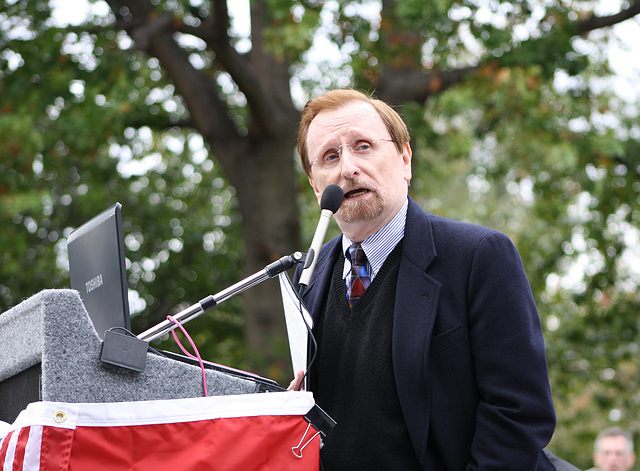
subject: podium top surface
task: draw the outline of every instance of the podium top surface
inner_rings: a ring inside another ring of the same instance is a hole
[[[139,373],[100,362],[101,342],[77,291],[66,289],[42,291],[0,315],[0,382],[36,365],[41,364],[41,399],[46,401],[81,402],[115,402],[186,398],[203,396],[202,374],[199,367],[148,352],[146,369]],[[258,393],[260,389],[256,382],[208,369],[206,373],[209,396]]]

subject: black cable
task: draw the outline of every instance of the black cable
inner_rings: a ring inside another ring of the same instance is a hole
[[[298,294],[299,306],[299,311],[303,320],[309,336],[312,342],[312,355],[310,360],[308,360],[307,367],[305,372],[299,385],[297,390],[300,391],[306,379],[308,379],[310,370],[316,358],[318,350],[317,342],[313,334],[312,329],[307,322],[303,313],[303,302],[302,298]]]
[[[108,331],[111,331],[120,330],[124,332],[126,334],[133,337],[138,337],[129,330],[123,327],[119,326],[115,326],[108,329]]]

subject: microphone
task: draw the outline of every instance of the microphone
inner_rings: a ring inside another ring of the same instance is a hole
[[[321,215],[311,245],[307,254],[307,259],[299,281],[300,289],[301,293],[308,285],[316,264],[318,255],[321,247],[324,242],[330,221],[336,211],[337,212],[342,203],[344,195],[342,189],[337,185],[333,184],[324,189],[321,199]]]

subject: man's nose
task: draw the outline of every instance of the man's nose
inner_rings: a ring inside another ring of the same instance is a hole
[[[346,178],[352,178],[360,173],[359,161],[358,157],[354,154],[348,146],[345,145],[341,147],[340,159],[341,171],[342,175]]]

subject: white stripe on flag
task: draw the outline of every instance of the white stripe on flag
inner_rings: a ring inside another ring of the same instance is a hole
[[[40,467],[41,450],[43,429],[43,426],[32,426],[30,429],[29,438],[26,446],[25,453],[23,471],[39,471]]]
[[[8,437],[9,441],[7,451],[3,465],[3,471],[13,471],[13,464],[16,446],[18,438],[19,431],[14,431],[5,437],[5,441]]]
[[[44,425],[72,429],[78,426],[112,426],[175,423],[237,417],[254,417],[264,415],[280,416],[287,415],[305,415],[315,403],[311,392],[299,391],[278,392],[163,400],[135,402],[95,403],[61,403],[41,401],[29,404],[13,425],[13,429],[36,425]],[[64,420],[54,420],[63,416]]]

